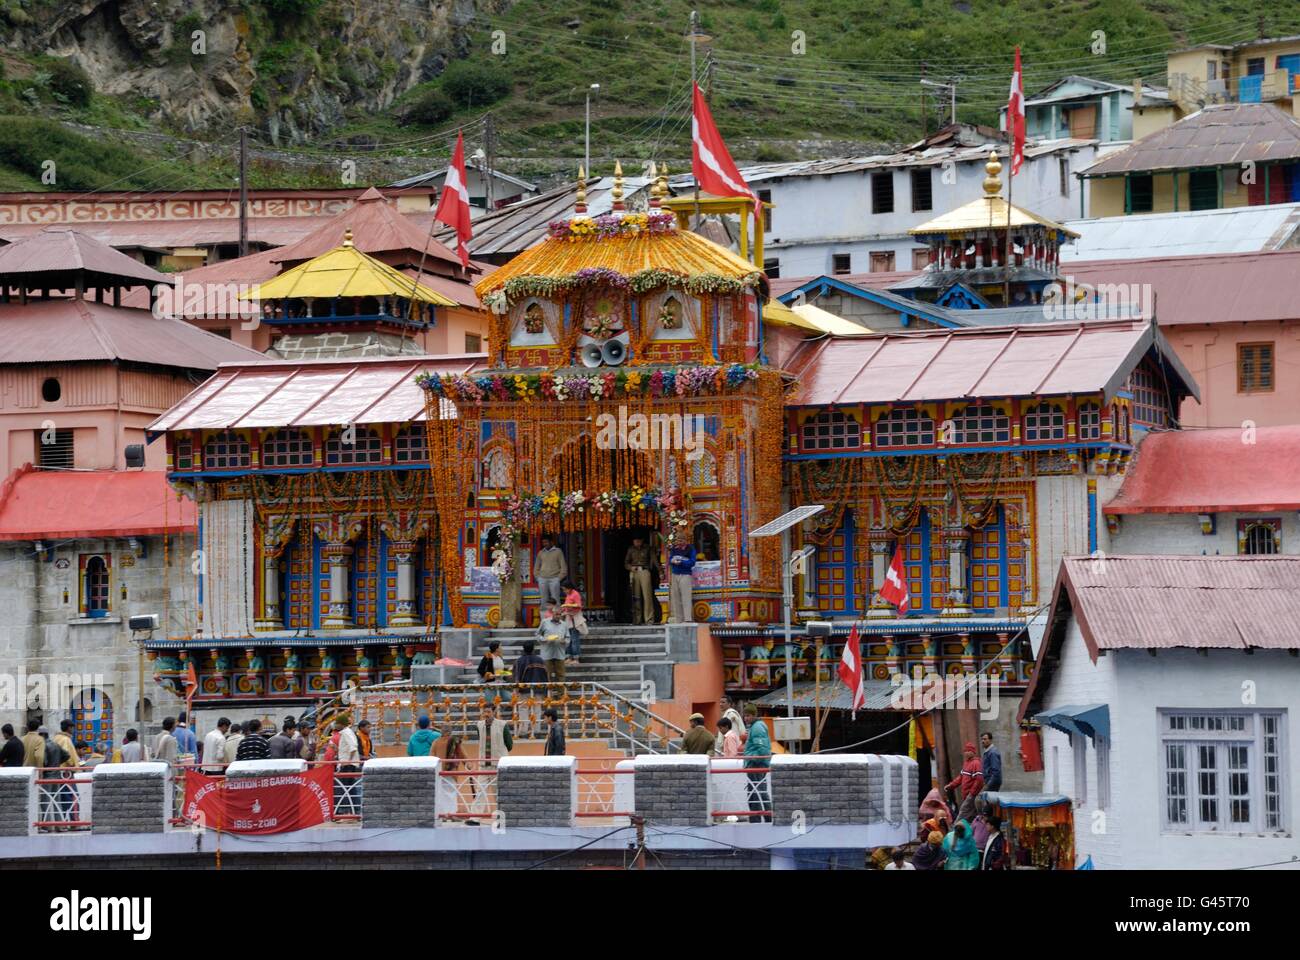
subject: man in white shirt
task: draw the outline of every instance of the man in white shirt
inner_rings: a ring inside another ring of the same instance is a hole
[[[230,727],[230,719],[223,717],[217,722],[217,727],[205,736],[203,744],[203,759],[205,771],[210,774],[220,774],[223,768],[222,764],[225,758],[225,749],[226,737]]]
[[[176,721],[174,717],[165,717],[162,723],[162,730],[157,737],[152,752],[156,760],[175,764],[179,753],[177,740],[173,733]]]
[[[335,718],[335,726],[339,734],[338,752],[334,790],[334,813],[354,813],[360,811],[361,789],[362,785],[358,777],[339,777],[343,773],[353,773],[359,770],[360,753],[358,735],[351,729],[350,718],[346,713]],[[350,799],[350,808],[345,801]]]

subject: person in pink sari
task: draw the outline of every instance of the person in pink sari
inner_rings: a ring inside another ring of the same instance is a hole
[[[952,823],[952,816],[951,811],[942,794],[937,779],[932,779],[932,788],[921,803],[919,809],[918,822],[922,824],[932,818],[937,820],[941,818],[948,823]]]

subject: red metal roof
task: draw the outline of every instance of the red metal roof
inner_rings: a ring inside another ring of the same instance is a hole
[[[1163,338],[1148,324],[1131,320],[1015,327],[925,331],[812,341],[792,360],[791,367],[802,386],[795,403],[802,405],[876,403],[1103,392],[1109,397],[1119,388],[1142,356],[1157,342],[1161,347],[1174,379],[1181,379],[1183,393],[1195,395],[1196,385],[1176,361]]]
[[[1102,651],[1122,649],[1300,649],[1300,633],[1294,625],[1300,621],[1300,556],[1130,556],[1064,557],[1055,587],[1050,615],[1033,676],[1023,698],[1019,716],[1022,720],[1038,708],[1059,664],[1070,617],[1075,617],[1093,663]]]
[[[16,277],[31,277],[33,286],[37,284],[36,274],[63,274],[73,271],[83,271],[103,277],[119,279],[121,285],[132,284],[152,285],[167,281],[165,276],[107,245],[66,227],[51,227],[27,238],[0,248],[0,276],[9,278],[12,286],[17,286]]]
[[[425,393],[414,381],[420,372],[466,373],[485,363],[485,354],[312,361],[263,361],[258,363],[223,365],[215,375],[151,425],[150,432],[202,429],[299,427],[407,422],[424,418]]]
[[[1116,497],[1103,508],[1106,514],[1193,513],[1300,510],[1300,425],[1257,428],[1251,436],[1237,428],[1159,432],[1151,434],[1139,445],[1135,462]]]
[[[1085,261],[1062,264],[1061,274],[1079,284],[1147,284],[1155,294],[1155,310],[1158,322],[1163,327],[1187,324],[1291,320],[1300,319],[1300,301],[1295,292],[1300,270],[1300,250],[1145,259]]]
[[[165,474],[159,471],[122,472],[118,471],[39,471],[26,464],[7,479],[0,491],[0,541],[21,541],[140,536],[193,531],[198,527],[194,503],[169,487]]]
[[[222,363],[260,358],[261,354],[183,321],[156,317],[147,310],[120,308],[85,300],[55,299],[35,302],[0,304],[0,363],[35,363],[122,360],[176,368],[214,370]]]
[[[140,248],[162,250],[178,247],[204,247],[238,242],[238,220],[229,218],[205,219],[96,221],[76,224],[75,230],[101,243],[120,249]],[[248,234],[251,243],[279,247],[298,241],[330,218],[318,216],[249,217]],[[48,228],[39,224],[0,224],[0,238],[13,242],[35,235]]]

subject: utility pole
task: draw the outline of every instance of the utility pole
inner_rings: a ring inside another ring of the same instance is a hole
[[[922,130],[922,140],[928,136],[928,118],[926,112],[926,92],[925,85],[927,70],[927,63],[923,60],[920,65],[921,73],[920,104],[920,115]]]
[[[241,127],[240,132],[239,161],[239,257],[246,257],[249,253],[247,213],[248,200],[247,181],[247,127]]]
[[[591,176],[590,145],[590,112],[591,96],[593,92],[598,92],[600,88],[600,83],[593,83],[589,85],[586,96],[585,137],[584,160],[584,165],[583,169],[587,176]]]
[[[489,214],[493,210],[494,192],[493,176],[494,162],[494,118],[492,114],[488,114],[485,120],[484,138],[485,144],[485,168],[483,172],[485,183],[485,200],[486,210]]]

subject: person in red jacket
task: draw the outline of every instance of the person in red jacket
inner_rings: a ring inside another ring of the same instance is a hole
[[[959,787],[961,800],[957,816],[958,820],[972,821],[975,814],[974,800],[977,795],[984,789],[984,780],[978,753],[973,743],[967,742],[963,749],[964,762],[960,774],[945,786],[946,791]]]

